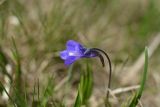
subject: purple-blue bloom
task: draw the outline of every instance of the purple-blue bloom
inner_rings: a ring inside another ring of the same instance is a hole
[[[111,74],[112,70],[111,65],[111,61],[107,53],[104,51],[98,48],[85,48],[84,46],[77,42],[73,40],[69,40],[68,42],[67,40],[66,49],[66,50],[60,52],[60,57],[65,61],[65,65],[69,66],[70,65],[77,60],[81,58],[86,58],[99,57],[103,67],[105,66],[104,59],[102,55],[102,54],[106,56],[105,57],[108,59],[109,65],[109,71],[110,69],[109,73],[110,71],[109,75],[108,88],[109,90],[111,83]],[[109,97],[109,91],[107,91],[107,100]]]
[[[66,50],[60,52],[60,57],[65,61],[65,65],[68,65],[66,66],[70,65],[77,60],[81,58],[87,58],[96,57],[98,55],[96,51],[93,51],[89,49],[84,47],[84,46],[77,42],[73,40],[69,40],[68,42],[67,40],[66,49]]]

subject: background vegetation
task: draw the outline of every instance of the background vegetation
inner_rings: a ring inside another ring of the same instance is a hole
[[[148,77],[146,81],[146,85],[141,99],[139,102],[139,106],[150,107],[158,107],[160,99],[160,71],[160,59],[159,55],[160,49],[159,47],[160,39],[159,33],[160,29],[160,4],[159,0],[0,0],[0,79],[1,83],[0,92],[0,106],[10,106],[17,105],[21,107],[30,106],[36,106],[61,107],[65,106],[70,107],[74,105],[79,87],[81,87],[79,83],[85,75],[92,75],[92,74],[85,74],[84,71],[91,71],[93,74],[93,78],[89,78],[93,81],[93,87],[89,86],[88,88],[93,89],[91,95],[84,87],[84,91],[88,93],[85,97],[88,106],[93,107],[103,107],[104,105],[103,101],[105,96],[106,88],[108,80],[108,67],[102,68],[101,63],[96,58],[87,60],[87,59],[77,61],[74,65],[69,68],[66,67],[59,56],[59,52],[65,49],[65,44],[67,40],[73,39],[83,44],[88,47],[96,47],[105,50],[109,55],[111,59],[113,67],[112,84],[110,99],[110,101],[113,107],[123,105],[131,99],[139,86],[144,64],[144,59],[139,56],[143,53],[145,46],[149,46],[149,56]],[[5,95],[7,91],[11,98]],[[90,63],[86,68],[86,62]],[[84,99],[83,103],[86,103]]]

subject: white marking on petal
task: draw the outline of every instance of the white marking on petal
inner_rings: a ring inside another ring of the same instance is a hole
[[[80,54],[76,52],[69,52],[69,56],[80,56]]]

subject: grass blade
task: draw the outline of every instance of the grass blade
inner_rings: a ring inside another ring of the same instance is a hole
[[[138,91],[135,95],[130,104],[129,103],[129,107],[135,107],[138,103],[138,102],[140,99],[142,95],[144,88],[147,76],[148,66],[148,50],[149,49],[145,48],[145,60],[144,69],[143,76],[142,76],[140,89]]]
[[[9,98],[12,103],[13,103],[14,107],[17,107],[14,101],[5,88],[1,82],[0,80],[0,87],[3,88],[3,89]]]
[[[23,82],[22,76],[22,72],[21,65],[20,55],[17,48],[14,38],[12,38],[13,48],[12,53],[14,57],[15,63],[15,76],[13,91],[13,96],[14,100],[18,107],[23,107],[21,106],[26,107],[27,107],[27,103],[25,98],[25,94],[22,82]]]
[[[91,95],[93,87],[93,77],[91,68],[89,64],[87,64],[87,66],[86,71],[82,73],[80,81],[78,88],[78,92],[77,97],[75,102],[74,107],[80,107],[82,105],[86,105],[87,107],[87,103]]]

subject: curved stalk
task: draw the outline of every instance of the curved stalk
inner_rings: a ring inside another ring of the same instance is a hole
[[[106,57],[108,61],[109,65],[109,74],[108,87],[107,96],[106,94],[107,101],[109,97],[109,90],[111,86],[111,80],[112,70],[111,61],[107,53],[104,51],[100,49],[96,48],[91,48],[92,51],[98,51],[104,54]]]

